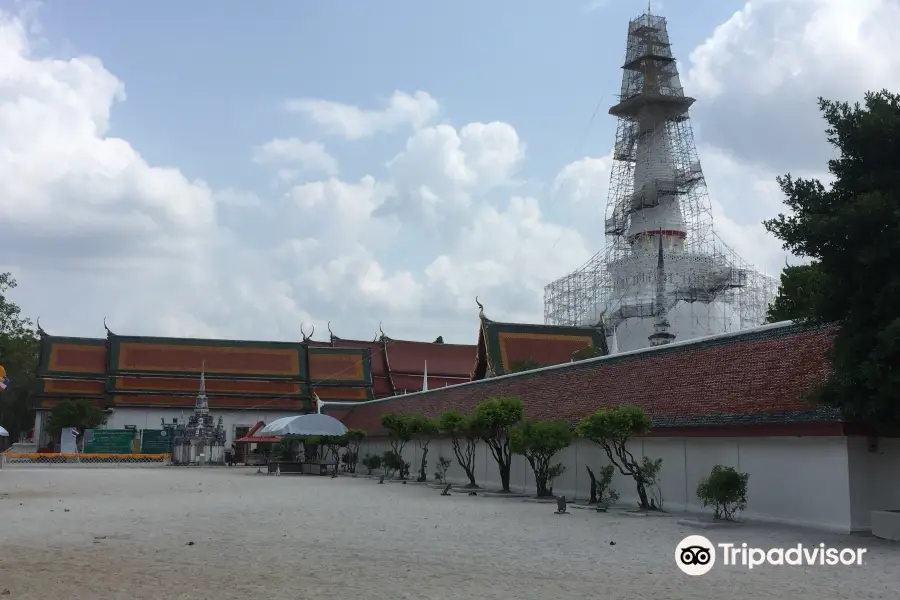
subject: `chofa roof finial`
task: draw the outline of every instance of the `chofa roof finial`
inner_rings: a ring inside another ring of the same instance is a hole
[[[382,323],[383,322],[379,322],[379,330],[381,339],[386,339],[387,337],[383,330]]]
[[[328,321],[327,324],[327,329],[329,333],[329,336],[331,340],[334,340],[335,336],[330,327],[330,321]]]
[[[301,335],[304,341],[306,341],[307,337],[307,336],[304,329],[304,325],[303,321],[301,321],[300,326]]]
[[[482,320],[483,319],[485,318],[484,307],[480,302],[477,296],[475,300],[477,305],[479,309],[479,316]]]
[[[107,325],[106,317],[104,317],[103,320],[103,325],[108,335],[115,335],[109,328]]]
[[[312,338],[315,332],[315,328],[314,323],[311,327],[311,330],[308,336],[306,336],[307,341],[308,340]]]
[[[42,337],[46,335],[46,333],[42,328],[40,323],[40,319],[38,316],[36,320],[37,331],[38,335]]]

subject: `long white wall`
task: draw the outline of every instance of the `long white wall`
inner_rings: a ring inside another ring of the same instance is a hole
[[[844,532],[866,529],[869,525],[869,512],[874,508],[889,506],[900,509],[900,483],[889,474],[900,466],[900,440],[882,440],[882,454],[868,452],[864,438],[828,437],[742,437],[738,438],[649,438],[633,440],[629,448],[636,457],[646,456],[663,460],[660,479],[665,509],[676,511],[702,511],[702,507],[696,496],[697,484],[718,463],[749,473],[747,519],[791,524]],[[554,493],[571,499],[585,499],[589,496],[590,482],[585,465],[597,472],[609,462],[601,448],[584,440],[578,440],[555,459],[566,465],[566,472],[554,482]],[[465,474],[454,457],[450,440],[441,438],[432,441],[429,447],[427,472],[429,480],[433,480],[438,457],[442,456],[452,461],[447,480],[453,483],[467,483]],[[480,442],[476,455],[475,472],[479,487],[500,489],[498,468],[486,445]],[[514,455],[511,476],[511,489],[516,492],[535,493],[534,476],[524,457]],[[620,496],[620,503],[637,505],[637,494],[633,479],[616,474],[612,484]],[[405,459],[411,463],[411,478],[415,479],[422,454],[414,440],[404,450]],[[371,439],[362,444],[359,455],[380,454],[390,448],[386,439]]]
[[[193,409],[184,410],[178,409],[150,408],[117,408],[108,417],[106,428],[111,429],[123,429],[127,425],[134,425],[138,429],[160,429],[162,417],[169,424],[173,418],[178,418],[180,423],[187,420],[193,413]],[[216,420],[222,415],[227,437],[227,445],[235,439],[235,430],[239,427],[253,427],[257,422],[262,421],[269,423],[281,417],[294,416],[300,413],[288,412],[258,411],[233,411],[212,409],[211,413]]]

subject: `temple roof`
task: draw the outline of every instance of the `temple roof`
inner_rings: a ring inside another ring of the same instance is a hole
[[[609,354],[606,338],[602,326],[592,327],[578,327],[496,322],[489,319],[484,314],[483,307],[479,302],[480,314],[480,325],[476,360],[472,376],[473,380],[508,374],[517,370],[517,363],[522,366],[526,362],[542,366],[550,366],[571,362],[576,351],[592,346],[600,349],[603,355]]]
[[[826,353],[830,349],[836,329],[831,327],[809,329],[783,322],[734,334],[725,334],[523,372],[415,394],[333,409],[350,409],[344,420],[346,426],[380,433],[380,417],[387,412],[416,413],[433,418],[450,409],[470,413],[478,402],[492,397],[517,396],[523,399],[527,419],[558,419],[573,422],[601,408],[625,404],[640,406],[653,418],[655,428],[668,428],[670,436],[677,428],[760,425],[778,428],[786,424],[839,423],[839,414],[830,408],[813,406],[804,394],[825,378],[829,371]]]

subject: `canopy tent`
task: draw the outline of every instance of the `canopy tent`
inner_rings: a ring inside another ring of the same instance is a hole
[[[0,437],[8,437],[9,435],[8,431],[4,428],[1,425],[0,428]]]
[[[255,436],[247,435],[235,440],[235,443],[243,444],[244,443],[277,443],[282,439],[278,436]]]
[[[339,436],[347,433],[347,428],[338,420],[330,416],[322,414],[309,414],[299,416],[279,418],[257,432],[259,436],[283,436],[287,435],[298,436]]]

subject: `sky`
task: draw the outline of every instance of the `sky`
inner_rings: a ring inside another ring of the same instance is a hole
[[[20,286],[9,295],[51,335],[104,336],[103,321],[117,334],[252,339],[295,340],[315,328],[315,339],[327,339],[327,326],[339,337],[371,339],[381,330],[396,339],[474,343],[478,334],[476,295],[493,320],[541,323],[544,286],[578,267],[605,246],[602,230],[616,122],[607,112],[619,90],[628,20],[646,11],[646,2],[627,0],[457,0],[453,2],[281,0],[253,3],[237,0],[49,0],[43,3],[0,0],[0,270],[12,272]],[[761,271],[777,277],[788,257],[760,223],[784,210],[775,176],[786,173],[827,179],[828,147],[816,98],[859,101],[867,90],[900,89],[900,54],[887,51],[900,24],[900,0],[663,0],[650,6],[666,18],[686,93],[697,99],[690,115],[720,237]]]

